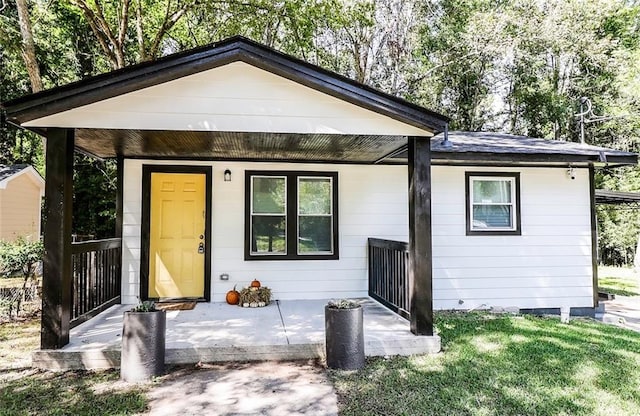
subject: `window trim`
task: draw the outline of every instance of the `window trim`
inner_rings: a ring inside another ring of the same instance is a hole
[[[520,185],[520,172],[465,172],[465,201],[466,210],[465,214],[466,230],[466,236],[482,235],[484,236],[491,235],[498,236],[521,235],[521,208]],[[514,222],[515,228],[511,229],[472,229],[473,220],[472,218],[473,212],[472,207],[473,203],[471,200],[471,185],[472,179],[478,177],[489,177],[502,178],[512,180],[516,189],[512,191],[515,199],[511,202],[514,204]]]
[[[280,256],[278,257],[286,256],[288,252],[288,244],[289,224],[287,219],[288,217],[288,190],[287,184],[288,178],[284,175],[253,175],[249,177],[249,188],[248,217],[249,237],[251,234],[251,226],[253,223],[253,217],[257,215],[259,216],[274,217],[284,217],[285,246],[285,250],[283,253],[277,252],[267,254],[259,253],[249,253],[253,256]],[[252,199],[253,192],[254,178],[267,178],[284,179],[285,186],[284,201],[284,212],[279,214],[265,213],[260,213],[258,214],[254,213],[253,204],[253,197]],[[249,250],[251,250],[251,244],[249,244]]]
[[[249,261],[316,260],[339,260],[338,209],[338,172],[304,171],[284,171],[280,170],[266,171],[246,170],[245,175],[245,223],[244,260]],[[252,177],[285,177],[286,208],[285,210],[286,254],[260,254],[251,252],[252,189]],[[298,212],[298,184],[300,178],[313,178],[316,177],[330,178],[332,186],[331,202],[332,220],[332,254],[321,254],[316,252],[309,254],[298,254],[299,219]]]

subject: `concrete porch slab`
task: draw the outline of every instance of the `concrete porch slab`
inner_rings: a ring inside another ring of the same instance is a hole
[[[242,308],[221,303],[199,303],[193,311],[167,311],[166,354],[166,364],[193,364],[201,362],[255,361],[324,358],[324,307],[328,300],[293,300],[289,301],[275,301],[263,308]],[[132,305],[117,305],[71,330],[70,343],[60,350],[41,350],[34,352],[31,363],[34,367],[52,370],[119,368],[123,314]],[[364,314],[365,355],[369,356],[408,355],[440,352],[440,336],[415,336],[409,332],[409,322],[369,299],[362,299]]]

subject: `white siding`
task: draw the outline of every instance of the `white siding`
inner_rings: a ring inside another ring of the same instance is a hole
[[[368,237],[388,238],[406,241],[408,212],[406,186],[406,166],[312,165],[275,163],[188,162],[192,164],[213,166],[212,267],[212,301],[222,301],[226,293],[236,284],[241,288],[255,278],[271,288],[276,299],[313,299],[367,296],[367,279],[366,242]],[[244,261],[244,170],[294,170],[337,171],[339,192],[339,234],[340,260],[298,261]],[[182,162],[168,162],[125,160],[123,230],[123,303],[135,303],[139,290],[142,175],[142,165],[146,163],[186,164]],[[232,182],[223,182],[224,169],[231,169]],[[230,281],[220,281],[219,276],[224,273],[229,274]]]
[[[475,168],[433,166],[432,182],[433,270],[434,309],[467,309],[492,306],[528,308],[570,306],[593,307],[590,207],[588,169],[576,169],[576,180],[569,179],[566,168]],[[520,172],[522,236],[466,236],[465,207],[465,171]]]
[[[313,299],[367,295],[366,241],[369,236],[407,242],[408,227],[407,184],[406,166],[381,166],[216,162],[188,162],[192,164],[213,166],[213,186],[212,301],[222,301],[226,292],[236,284],[241,288],[255,278],[272,288],[276,299]],[[492,306],[530,308],[535,307],[592,306],[591,234],[588,173],[587,169],[576,169],[576,180],[568,178],[565,169],[536,168],[502,169],[433,166],[432,195],[434,305],[435,309],[466,309]],[[340,260],[331,261],[244,261],[244,170],[269,170],[338,171]],[[465,170],[520,172],[522,236],[465,236]],[[139,290],[140,235],[142,167],[143,163],[186,164],[181,162],[125,160],[124,216],[123,302],[134,303]],[[228,168],[232,171],[232,182],[223,182],[223,171]],[[221,273],[229,273],[230,281],[218,280]]]
[[[57,127],[213,131],[349,134],[377,134],[431,136],[430,132],[422,130],[315,90],[242,62],[235,62],[223,66],[56,114],[27,122],[23,126],[53,126]]]
[[[20,174],[6,182],[6,187],[0,190],[0,240],[13,241],[16,237],[21,236],[33,239],[38,239],[40,235],[41,188],[40,184],[36,184],[29,174]]]

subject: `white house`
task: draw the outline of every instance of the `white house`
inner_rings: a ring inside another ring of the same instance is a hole
[[[371,296],[401,313],[410,315],[412,332],[419,335],[432,333],[432,309],[593,307],[596,299],[594,169],[602,165],[638,163],[635,154],[597,147],[493,133],[447,132],[448,118],[242,38],[235,37],[211,46],[167,57],[4,103],[9,122],[47,135],[47,199],[64,209],[49,212],[44,241],[55,259],[45,260],[44,293],[52,305],[66,305],[73,294],[65,292],[71,271],[70,257],[79,250],[70,243],[70,156],[74,149],[101,158],[117,158],[119,166],[118,239],[108,247],[121,247],[121,303],[134,303],[140,298],[193,298],[205,301],[222,301],[228,289],[257,279],[272,288],[276,299],[313,299]],[[64,345],[73,311],[63,308],[45,313],[43,347],[54,348]]]

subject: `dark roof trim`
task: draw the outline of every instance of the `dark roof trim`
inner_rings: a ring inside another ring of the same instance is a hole
[[[550,163],[578,163],[585,162],[602,163],[598,155],[569,154],[547,153],[506,153],[484,152],[443,152],[436,150],[432,150],[432,158],[434,161],[441,160],[479,162],[485,161],[500,162],[507,162]],[[638,163],[636,155],[607,155],[607,164],[629,164],[634,165]]]
[[[382,92],[332,72],[277,51],[240,36],[236,36],[211,45],[167,56],[154,61],[135,65],[48,90],[9,101],[2,104],[6,109],[8,122],[18,125],[25,122],[117,96],[238,61],[242,61],[332,96],[419,128],[424,128],[437,132],[442,131],[449,120],[447,117],[411,103],[405,100]]]
[[[493,132],[479,132],[456,131],[448,133],[449,145],[444,145],[444,136],[440,134],[431,138],[431,151],[434,162],[438,160],[458,163],[462,161],[472,164],[490,162],[512,163],[516,162],[533,163],[558,163],[571,164],[586,163],[600,166],[623,165],[634,165],[638,163],[638,155],[634,153],[607,148],[564,141],[550,140],[510,134]],[[402,152],[392,157],[400,159],[406,159],[406,152]]]

